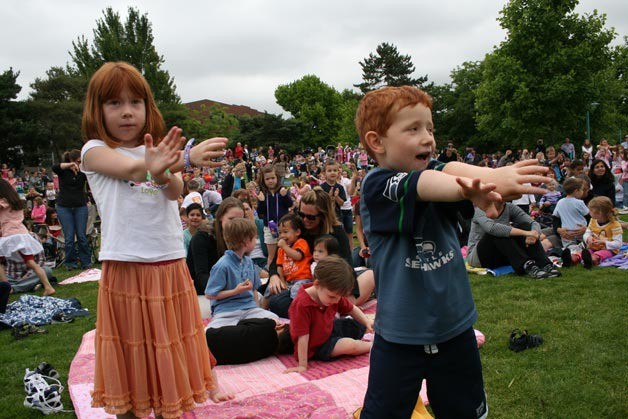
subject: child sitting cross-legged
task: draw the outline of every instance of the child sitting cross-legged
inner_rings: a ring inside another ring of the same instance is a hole
[[[324,361],[343,355],[361,355],[369,352],[372,343],[360,340],[366,331],[372,332],[372,323],[358,307],[350,303],[345,296],[353,289],[354,276],[350,265],[340,257],[330,256],[319,261],[314,272],[314,282],[302,286],[290,307],[290,335],[294,344],[295,355],[298,360],[298,366],[286,370],[285,373],[307,371],[308,360],[312,358]],[[335,319],[337,313],[350,315],[350,317]]]
[[[214,328],[237,325],[240,320],[255,318],[269,318],[274,320],[278,318],[275,314],[259,307],[257,288],[261,285],[260,278],[251,259],[247,254],[254,249],[258,233],[257,228],[253,220],[242,218],[237,218],[232,220],[225,226],[223,234],[228,249],[212,268],[205,292],[205,297],[211,300],[212,319],[207,327]]]

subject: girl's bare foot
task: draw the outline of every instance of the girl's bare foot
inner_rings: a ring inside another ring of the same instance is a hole
[[[236,397],[232,394],[228,394],[224,393],[220,390],[212,390],[214,391],[210,391],[210,397],[213,402],[216,403],[224,401],[232,400]]]
[[[48,288],[50,289],[45,289],[43,296],[50,296],[56,293],[56,290],[53,288]]]

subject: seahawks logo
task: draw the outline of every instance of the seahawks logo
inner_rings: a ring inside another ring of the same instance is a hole
[[[388,179],[385,189],[383,193],[384,197],[394,202],[398,202],[399,200],[398,196],[399,194],[398,190],[402,181],[408,174],[406,173],[399,173],[394,176]]]

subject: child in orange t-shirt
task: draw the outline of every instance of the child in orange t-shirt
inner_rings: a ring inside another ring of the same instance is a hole
[[[284,281],[290,290],[290,296],[293,300],[300,287],[304,284],[312,282],[310,267],[312,260],[312,255],[306,240],[300,237],[305,230],[302,218],[293,213],[288,213],[281,218],[278,225],[279,235],[277,261],[278,273],[282,281]]]

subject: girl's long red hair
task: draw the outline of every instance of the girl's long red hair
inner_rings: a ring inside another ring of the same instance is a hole
[[[84,107],[82,119],[82,131],[84,142],[93,139],[101,139],[110,147],[114,148],[120,146],[120,142],[113,138],[109,133],[105,125],[103,115],[103,105],[106,101],[119,97],[123,89],[127,88],[135,95],[144,99],[146,112],[146,120],[145,125],[138,140],[138,145],[143,144],[145,134],[150,133],[157,144],[165,133],[165,124],[162,116],[157,107],[149,85],[139,71],[131,65],[125,62],[107,62],[96,71],[89,82]]]

